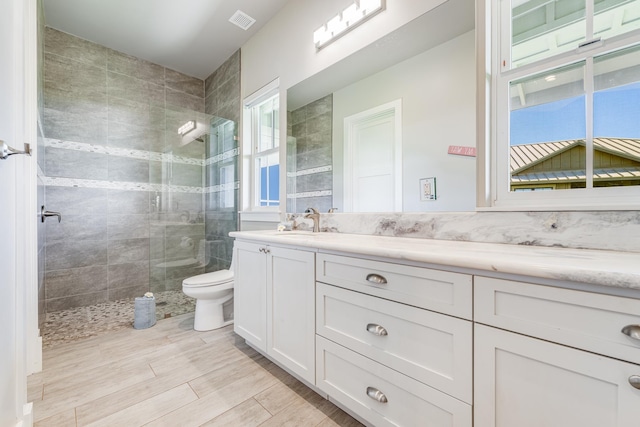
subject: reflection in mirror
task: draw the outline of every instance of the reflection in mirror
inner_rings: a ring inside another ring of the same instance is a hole
[[[339,212],[392,210],[396,208],[347,208],[353,204],[352,196],[346,201],[345,196],[353,187],[345,187],[345,176],[355,172],[344,162],[345,138],[345,119],[399,100],[401,110],[399,135],[402,155],[395,179],[402,184],[399,204],[402,211],[469,211],[475,209],[475,157],[449,154],[449,146],[475,147],[475,40],[473,30],[473,2],[450,0],[369,47],[288,90],[287,187],[287,212],[303,212],[308,206],[318,207],[322,213],[336,207]],[[420,180],[437,176],[437,199],[421,198]],[[363,142],[363,155],[369,155],[367,143],[375,139],[379,145],[379,134],[370,135]],[[374,191],[367,198],[382,197]],[[382,206],[372,202],[360,206]]]

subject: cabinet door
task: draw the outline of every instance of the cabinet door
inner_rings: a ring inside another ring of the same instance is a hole
[[[266,351],[266,321],[267,257],[263,251],[267,250],[265,245],[236,241],[234,245],[234,318],[234,331],[259,350]]]
[[[292,372],[310,383],[315,384],[315,253],[270,246],[268,256],[267,316],[268,320],[267,339],[268,347],[267,352],[273,359]]]
[[[640,391],[629,384],[629,376],[640,375],[640,366],[486,326],[475,324],[474,427],[605,427],[637,427],[640,423]]]

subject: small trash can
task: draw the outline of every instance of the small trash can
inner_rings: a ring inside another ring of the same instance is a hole
[[[143,297],[135,297],[134,314],[134,321],[133,325],[134,329],[146,329],[156,324],[156,309],[155,298],[151,292],[147,292]]]

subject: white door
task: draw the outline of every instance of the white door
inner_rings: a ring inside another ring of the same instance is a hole
[[[344,146],[345,212],[386,212],[402,210],[402,161],[401,138],[401,100],[393,102],[344,118],[345,132]]]
[[[41,356],[34,354],[33,347],[37,332],[37,287],[35,271],[35,187],[31,187],[35,180],[35,159],[24,155],[13,155],[4,160],[0,159],[0,369],[0,426],[32,425],[32,406],[27,403],[26,378],[29,373],[34,371],[34,360]],[[37,122],[36,75],[36,24],[35,1],[3,0],[0,7],[0,139],[15,149],[22,150],[26,142],[35,143]]]
[[[629,377],[640,374],[640,366],[518,334],[476,324],[474,339],[474,427],[637,427],[640,423],[640,391],[629,384]]]

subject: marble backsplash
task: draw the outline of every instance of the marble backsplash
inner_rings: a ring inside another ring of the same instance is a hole
[[[352,213],[321,214],[321,231],[332,232],[416,238],[444,240],[466,241],[583,249],[595,249],[634,252],[640,252],[640,211],[600,211],[564,212],[462,212],[383,213]],[[312,224],[310,220],[297,217],[298,228],[309,228]]]

